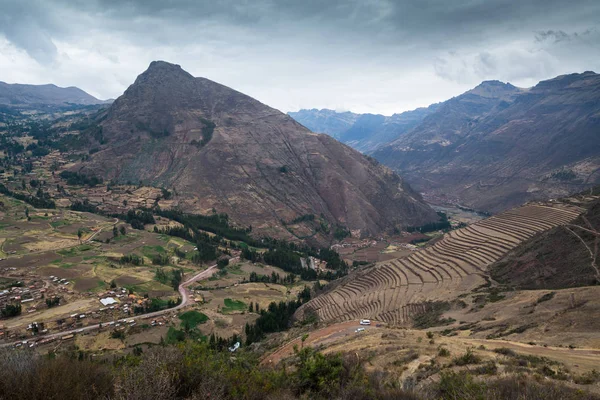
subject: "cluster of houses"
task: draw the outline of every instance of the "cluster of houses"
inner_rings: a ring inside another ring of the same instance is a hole
[[[331,249],[338,251],[342,249],[350,249],[348,248],[357,249],[371,247],[377,245],[377,241],[372,239],[353,239],[349,240],[345,240],[340,243],[332,245]]]
[[[18,281],[11,287],[0,291],[0,308],[4,308],[8,304],[14,304],[19,303],[24,306],[37,300],[42,298],[47,291],[42,282],[38,281],[30,282],[28,285],[21,281]],[[36,310],[29,309],[28,311],[32,312]]]
[[[310,256],[306,258],[301,258],[301,264],[303,268],[317,270],[315,271],[325,270],[326,268],[327,263],[326,262],[316,258],[312,256]]]
[[[106,309],[115,310],[121,310],[128,315],[136,306],[143,306],[148,300],[144,298],[141,298],[131,293],[128,294],[128,290],[125,288],[117,288],[97,295],[102,305],[107,308],[102,308],[98,311],[103,311]]]
[[[59,285],[68,285],[70,282],[66,279],[58,277],[52,275],[48,277],[54,284]]]

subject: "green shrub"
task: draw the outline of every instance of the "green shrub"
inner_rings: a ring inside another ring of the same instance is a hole
[[[473,364],[477,364],[481,362],[481,358],[475,354],[473,352],[471,349],[468,349],[466,353],[463,355],[454,359],[453,361],[455,365],[459,366],[463,366]]]

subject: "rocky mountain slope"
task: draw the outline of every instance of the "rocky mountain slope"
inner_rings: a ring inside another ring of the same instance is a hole
[[[496,81],[485,82],[474,89],[441,104],[439,108],[409,132],[373,153],[375,158],[403,174],[412,185],[434,201],[458,203],[482,210],[497,212],[532,199],[552,198],[567,195],[600,182],[600,75],[590,72],[566,75],[542,82],[530,89],[522,89]]]
[[[73,105],[93,105],[102,104],[105,102],[94,97],[82,90],[76,87],[61,88],[52,84],[43,85],[9,84],[0,81],[0,105],[8,106],[12,108],[23,109],[40,109],[44,110],[48,108]]]
[[[195,78],[176,65],[154,61],[99,119],[101,127],[96,130],[92,145],[99,148],[87,162],[76,167],[83,173],[101,175],[105,178],[121,182],[142,182],[150,185],[175,189],[183,210],[206,213],[212,210],[228,213],[233,220],[244,225],[251,225],[254,232],[289,238],[290,234],[282,224],[307,214],[324,220],[323,232],[337,225],[346,227],[358,234],[373,234],[395,226],[419,225],[437,218],[435,212],[395,173],[327,135],[312,133],[288,116],[232,89],[203,78]]]
[[[396,139],[416,126],[428,115],[437,110],[438,104],[434,104],[426,108],[422,108],[388,116],[377,114],[357,114],[349,112],[338,112],[326,109],[321,110],[313,109],[287,113],[294,119],[315,132],[326,133],[360,151],[367,154],[371,153],[380,147]]]

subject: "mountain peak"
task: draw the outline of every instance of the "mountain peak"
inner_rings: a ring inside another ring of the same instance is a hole
[[[508,94],[512,94],[516,92],[520,91],[520,89],[509,83],[505,83],[498,80],[488,80],[481,83],[473,89],[466,93],[477,95],[483,97],[495,98],[499,97],[503,97]]]
[[[152,70],[182,70],[181,66],[177,64],[175,64],[160,60],[156,60],[151,62],[147,70],[147,71]]]
[[[136,79],[135,84],[143,83],[149,80],[155,81],[157,80],[165,83],[172,84],[171,79],[182,80],[195,79],[192,75],[182,69],[180,65],[158,60],[160,61],[152,61],[147,69]]]
[[[417,226],[437,219],[435,212],[395,174],[325,135],[316,135],[287,116],[238,91],[204,78],[195,78],[176,65],[164,62],[154,62],[111,106],[101,123],[103,143],[92,143],[101,149],[82,165],[75,167],[120,182],[142,182],[155,186],[175,189],[179,195],[178,205],[183,211],[202,213],[212,209],[226,213],[241,226],[251,225],[257,234],[290,238],[290,233],[281,223],[305,214],[322,215],[329,225],[342,224],[349,229],[363,233],[378,233],[396,226]],[[329,241],[321,234],[322,238],[311,237],[315,241]],[[345,194],[340,201],[339,191]]]

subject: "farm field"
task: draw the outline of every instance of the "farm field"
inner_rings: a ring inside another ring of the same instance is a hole
[[[45,323],[48,330],[58,329],[56,321],[65,321],[65,326],[70,325],[71,314],[88,314],[85,323],[100,322],[118,317],[124,314],[122,307],[134,298],[153,298],[164,299],[175,298],[179,295],[172,286],[158,281],[155,276],[157,268],[181,268],[187,273],[194,273],[204,268],[185,260],[173,259],[172,265],[163,267],[152,264],[152,257],[157,254],[171,254],[175,248],[187,251],[193,249],[193,245],[182,240],[141,230],[134,230],[128,224],[113,218],[107,218],[94,214],[63,209],[36,209],[18,200],[1,195],[0,201],[3,205],[0,215],[2,226],[0,233],[2,256],[0,263],[0,273],[7,282],[20,282],[25,285],[22,296],[32,299],[23,303],[21,316],[3,321],[6,337],[18,335],[21,329],[33,322]],[[99,300],[109,291],[117,301],[116,307],[99,312],[103,307]],[[121,257],[125,255],[137,255],[145,261],[140,265],[123,263]],[[45,304],[47,298],[60,298],[60,304],[50,308]],[[73,321],[76,327],[84,322]]]
[[[487,268],[505,254],[525,240],[552,227],[572,221],[583,211],[581,207],[563,204],[540,204],[525,205],[446,234],[434,244],[419,251],[412,252],[409,256],[379,263],[358,273],[344,282],[328,293],[318,297],[307,304],[298,312],[300,316],[305,312],[316,313],[321,321],[329,322],[370,318],[397,326],[411,324],[413,315],[427,311],[428,302],[449,301],[461,295],[470,293],[473,289],[486,284],[489,280]]]
[[[196,245],[181,238],[152,232],[153,225],[146,226],[146,230],[134,229],[123,221],[85,212],[77,212],[62,208],[50,209],[36,209],[12,197],[0,196],[1,207],[0,214],[0,278],[0,287],[18,292],[24,298],[21,315],[0,321],[0,338],[9,341],[31,335],[27,331],[33,323],[41,324],[48,332],[53,333],[126,318],[133,315],[133,307],[152,301],[164,305],[168,300],[175,301],[180,295],[170,282],[169,271],[177,269],[182,271],[184,280],[206,269],[207,265],[191,262]],[[202,335],[216,334],[227,338],[233,333],[241,334],[246,323],[255,321],[259,314],[248,310],[250,303],[265,310],[270,303],[293,299],[305,286],[313,283],[300,281],[298,276],[293,284],[250,282],[251,275],[262,277],[276,275],[282,278],[289,274],[278,268],[260,263],[236,262],[194,283],[190,289],[194,300],[186,309],[200,310],[208,319],[197,328]],[[107,340],[101,331],[97,334],[86,334],[81,344],[82,348],[122,350],[128,346],[118,345],[114,339]],[[137,336],[156,343],[165,336],[152,334],[147,329],[139,332],[133,330],[127,339],[134,344]],[[172,221],[158,217],[156,222],[159,227],[179,225]],[[167,257],[167,265],[154,265],[152,260],[158,256]],[[172,315],[163,322],[180,329],[178,320]],[[108,308],[99,301],[104,298],[112,298],[117,301]],[[60,299],[58,305],[49,308],[45,301],[50,298]],[[166,278],[157,274],[159,270],[166,271]],[[130,261],[123,261],[124,256],[131,257]],[[24,288],[12,288],[18,284]]]
[[[312,287],[313,282],[298,280],[293,284],[285,284],[254,282],[248,282],[252,273],[269,276],[275,273],[282,277],[288,274],[279,268],[259,263],[244,261],[231,264],[224,269],[222,274],[217,273],[211,278],[199,281],[190,288],[194,297],[200,301],[195,305],[196,309],[209,317],[208,321],[200,326],[200,331],[205,335],[215,334],[223,337],[230,336],[234,333],[240,335],[246,323],[251,323],[259,316],[256,307],[265,311],[271,302],[295,300],[299,292],[306,286]],[[250,304],[254,305],[254,312],[249,312]]]

